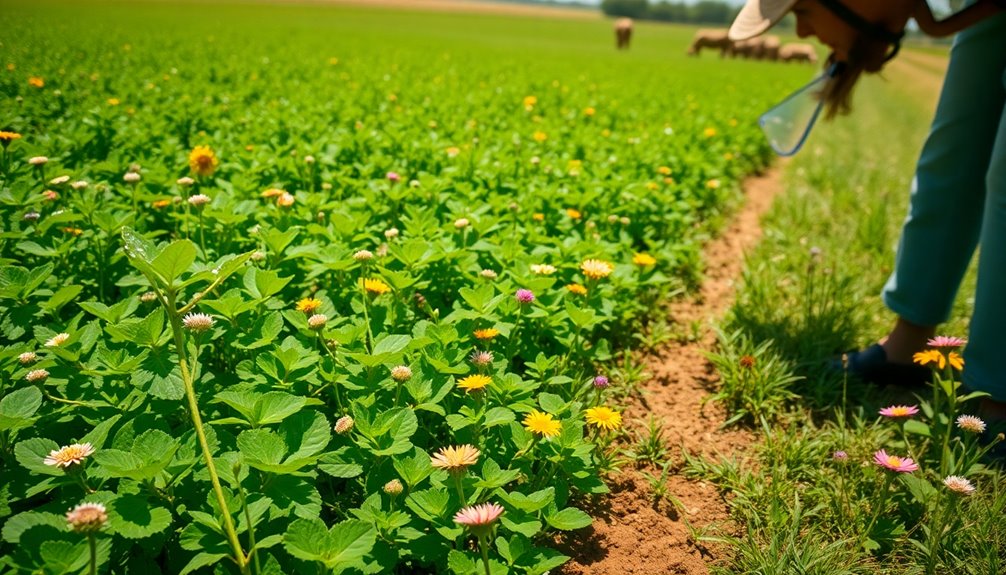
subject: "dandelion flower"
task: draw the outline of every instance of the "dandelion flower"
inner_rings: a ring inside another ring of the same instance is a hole
[[[95,449],[90,443],[85,443],[81,444],[73,444],[62,447],[57,450],[52,450],[48,456],[44,458],[43,463],[46,465],[66,468],[72,465],[82,463],[85,458],[94,453]]]
[[[261,197],[268,199],[280,196],[285,193],[285,190],[274,188],[270,188],[261,193]]]
[[[716,136],[717,132],[715,129],[716,128],[708,127],[703,131],[704,135],[706,138],[710,138]]]
[[[338,434],[342,435],[347,433],[353,428],[355,423],[353,417],[346,415],[338,419],[334,427],[334,431]]]
[[[601,406],[590,408],[585,411],[585,418],[588,424],[593,425],[600,429],[611,431],[620,427],[622,422],[622,418],[620,413],[609,408]]]
[[[457,386],[467,392],[479,391],[492,383],[491,377],[480,374],[473,374],[462,379],[457,382]]]
[[[885,450],[879,450],[874,455],[874,463],[891,471],[902,473],[914,472],[920,468],[911,458],[904,458],[897,456],[887,454]]]
[[[896,405],[883,408],[879,410],[879,414],[885,417],[894,418],[909,417],[918,413],[919,411],[917,406]]]
[[[190,170],[195,174],[199,176],[208,176],[213,174],[219,164],[219,160],[210,146],[200,146],[193,147],[188,159]]]
[[[453,473],[462,472],[468,467],[477,463],[480,453],[478,449],[471,445],[467,444],[458,446],[441,448],[437,453],[431,456],[431,465],[436,468],[445,470]]]
[[[959,348],[964,346],[968,342],[960,337],[947,336],[937,336],[926,341],[928,346],[936,348]]]
[[[533,213],[531,218],[535,221],[542,222],[545,218],[544,213],[543,213],[537,212],[539,213]]]
[[[547,264],[531,264],[530,267],[531,272],[538,275],[550,275],[554,274],[557,270],[553,265]]]
[[[540,143],[545,141],[548,137],[546,133],[541,131],[537,131],[533,133],[533,138],[535,141]]]
[[[59,333],[46,341],[44,344],[45,347],[60,347],[68,341],[70,337],[68,333]]]
[[[946,477],[943,482],[946,487],[952,491],[964,495],[971,495],[975,490],[975,486],[967,479],[963,477],[951,475]]]
[[[592,107],[588,107],[583,110],[583,114],[586,116],[590,117],[594,116],[596,112],[595,108]]]
[[[956,419],[956,423],[959,428],[970,433],[980,434],[985,432],[986,428],[986,423],[978,417],[971,415],[961,415]]]
[[[26,375],[25,378],[29,383],[39,383],[44,381],[48,378],[50,374],[47,370],[43,369],[30,370]]]
[[[5,147],[11,142],[22,137],[19,133],[7,131],[0,131],[0,145]]]
[[[484,341],[493,339],[501,333],[497,329],[493,328],[487,328],[485,329],[479,329],[474,331],[473,334],[475,338]]]
[[[28,83],[33,87],[38,88],[42,88],[45,86],[45,82],[43,78],[39,77],[31,76],[33,77],[29,77]]]
[[[576,295],[585,296],[587,295],[588,291],[586,287],[580,284],[576,283],[572,283],[565,286],[568,291]]]
[[[93,533],[98,531],[104,527],[108,522],[108,518],[105,506],[99,503],[83,503],[76,506],[66,514],[66,518],[68,525],[73,532],[84,533]]]
[[[536,96],[531,95],[524,97],[523,101],[523,105],[527,108],[533,107],[537,102]]]
[[[645,267],[652,266],[656,264],[656,259],[652,256],[646,253],[638,253],[633,256],[632,263],[641,267]]]
[[[161,200],[157,200],[152,202],[151,206],[155,209],[163,209],[171,205],[171,200],[167,199],[163,199]]]
[[[611,264],[605,261],[596,259],[587,259],[581,263],[580,267],[585,276],[590,279],[595,280],[607,277],[613,272],[613,268]]]
[[[385,484],[383,488],[384,492],[390,495],[397,496],[403,492],[403,486],[401,482],[397,479],[393,479]]]
[[[378,296],[390,292],[391,288],[380,279],[374,278],[361,279],[362,285],[366,292]]]
[[[453,146],[446,148],[446,153],[448,157],[452,158],[457,156],[460,152],[460,148]]]
[[[307,314],[312,314],[322,306],[322,302],[320,300],[312,298],[303,298],[296,303],[296,310]]]
[[[505,511],[502,507],[494,503],[484,503],[482,504],[466,507],[457,512],[453,520],[459,524],[475,528],[484,528],[490,526]]]
[[[932,363],[936,364],[939,369],[945,368],[946,364],[946,357],[939,351],[934,349],[915,353],[913,356],[913,361],[918,364],[925,365]]]
[[[325,314],[315,314],[308,317],[307,323],[310,329],[315,330],[321,330],[326,325],[328,318]]]
[[[523,420],[523,425],[528,431],[539,434],[543,437],[550,437],[558,435],[561,430],[561,423],[555,420],[551,414],[533,410],[531,413],[527,414]]]
[[[536,299],[532,291],[527,289],[518,289],[515,294],[516,300],[521,304],[528,304],[532,303]]]
[[[578,220],[582,218],[582,212],[576,209],[572,208],[567,208],[566,211],[567,216],[574,220]]]
[[[190,313],[183,318],[183,326],[192,332],[199,333],[206,331],[212,328],[215,322],[212,316],[202,313]]]
[[[407,366],[403,365],[399,365],[391,368],[391,378],[398,382],[403,382],[408,380],[413,376],[412,370]]]
[[[955,369],[959,371],[963,370],[964,364],[963,358],[956,352],[952,351],[947,354],[947,360],[950,365]]]

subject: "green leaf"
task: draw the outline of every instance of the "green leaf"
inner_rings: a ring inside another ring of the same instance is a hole
[[[141,319],[135,318],[128,318],[114,325],[107,325],[105,329],[113,337],[113,341],[128,341],[144,347],[154,347],[158,344],[164,329],[164,308],[158,307],[145,318]]]
[[[434,469],[431,464],[430,456],[426,453],[416,448],[414,457],[408,458],[403,457],[394,459],[393,465],[401,478],[411,489],[415,487],[433,473]]]
[[[278,391],[272,391],[261,396],[255,404],[255,425],[266,425],[281,422],[287,417],[301,410],[307,404],[307,398]]]
[[[318,468],[322,471],[332,476],[332,477],[349,479],[363,474],[364,470],[362,466],[358,464],[336,463],[319,463]]]
[[[229,556],[225,553],[215,553],[201,552],[196,555],[180,570],[179,575],[186,575],[204,567],[212,566]]]
[[[175,241],[163,248],[160,252],[151,262],[151,267],[171,284],[186,271],[194,262],[198,252],[194,243],[186,239]]]
[[[331,569],[344,568],[360,561],[368,554],[375,544],[377,534],[372,525],[362,521],[353,519],[340,522],[328,530],[320,519],[306,519],[300,518],[291,523],[283,537],[284,548],[295,557],[302,559],[321,562]]]
[[[504,492],[500,492],[500,497],[514,508],[530,513],[540,510],[553,502],[555,498],[555,489],[551,487],[527,495],[516,491],[508,493]]]
[[[526,568],[526,575],[542,575],[551,571],[562,565],[571,558],[551,548],[535,548],[534,553],[525,564],[530,564]]]
[[[407,335],[396,335],[392,334],[377,340],[372,352],[373,357],[386,354],[395,354],[405,349],[411,341],[411,337]]]
[[[547,515],[545,518],[549,525],[557,529],[568,531],[583,528],[591,525],[592,521],[591,517],[584,512],[576,508],[570,507],[551,515]]]
[[[567,299],[565,302],[565,309],[570,318],[577,327],[582,329],[590,327],[595,321],[595,315],[594,311],[589,309],[583,310],[574,305],[571,300]]]
[[[909,434],[922,435],[920,436],[931,437],[930,429],[928,425],[918,420],[910,419],[904,422],[904,431]]]
[[[478,575],[480,572],[475,559],[464,553],[453,549],[448,553],[448,567],[454,575]]]
[[[37,418],[33,417],[41,405],[43,397],[41,391],[36,387],[32,386],[20,389],[9,394],[0,399],[0,430],[16,430],[30,426]]]
[[[55,466],[46,465],[43,460],[54,450],[58,450],[60,446],[54,441],[44,438],[32,438],[19,442],[15,447],[15,459],[25,468],[34,473],[53,476],[60,476],[64,475],[62,469]]]
[[[442,518],[446,512],[450,499],[449,492],[445,489],[434,488],[425,490],[412,492],[406,499],[406,505],[422,518],[428,521],[436,521]]]
[[[124,251],[131,264],[147,277],[149,281],[157,283],[166,287],[169,282],[156,271],[151,264],[159,253],[156,244],[143,237],[130,227],[126,226],[121,231]]]
[[[65,532],[67,523],[65,517],[57,514],[35,511],[26,511],[7,519],[3,526],[2,533],[3,540],[9,543],[17,545],[24,533],[36,528],[50,531]]]
[[[129,539],[138,539],[147,537],[163,531],[168,528],[171,523],[171,513],[163,507],[151,506],[145,498],[137,495],[119,496],[109,504],[109,525],[111,531]]]
[[[488,428],[499,425],[507,424],[516,420],[514,412],[510,409],[505,407],[494,407],[486,412],[482,427]]]
[[[503,486],[517,479],[520,474],[520,470],[502,470],[498,464],[492,459],[487,457],[482,467],[482,479],[475,483],[477,487],[488,489],[495,489]]]
[[[543,411],[558,416],[566,409],[566,402],[559,396],[548,392],[539,394],[538,401]]]
[[[259,467],[259,464],[278,465],[286,454],[286,445],[281,437],[269,429],[254,429],[242,432],[237,438],[237,447],[253,467]]]

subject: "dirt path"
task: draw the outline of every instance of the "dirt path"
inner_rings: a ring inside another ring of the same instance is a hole
[[[684,327],[698,320],[704,328],[697,342],[668,345],[647,359],[647,372],[653,375],[643,386],[643,395],[626,406],[626,421],[643,421],[634,427],[644,430],[650,413],[664,425],[666,443],[673,451],[673,469],[681,469],[681,448],[693,454],[711,455],[737,453],[753,442],[753,436],[746,431],[716,429],[727,416],[716,404],[702,404],[717,376],[703,352],[714,348],[715,336],[709,328],[710,320],[721,318],[733,301],[734,283],[741,274],[744,254],[761,238],[760,219],[781,187],[779,167],[761,176],[750,178],[745,184],[747,202],[726,231],[705,247],[706,278],[697,297],[671,305],[671,319]],[[679,473],[670,473],[667,482],[669,493],[684,506],[681,512],[663,499],[654,504],[648,482],[639,469],[628,466],[614,480],[612,496],[595,512],[595,524],[575,539],[564,542],[565,552],[575,558],[558,572],[566,575],[611,574],[627,575],[706,574],[709,552],[691,537],[688,526],[700,528],[729,519],[726,506],[713,485],[687,479]]]

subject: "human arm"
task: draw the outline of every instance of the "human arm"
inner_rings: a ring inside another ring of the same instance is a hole
[[[923,32],[932,37],[945,37],[956,33],[984,19],[1006,11],[1006,0],[979,0],[974,4],[940,21],[936,20],[926,0],[920,0],[916,6],[913,17]]]

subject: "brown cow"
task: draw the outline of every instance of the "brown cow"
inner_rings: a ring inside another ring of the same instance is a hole
[[[727,35],[727,29],[698,29],[693,37],[692,42],[687,51],[687,55],[698,56],[702,48],[710,48],[719,49],[721,57],[725,56],[731,48],[733,44]]]
[[[773,35],[765,35],[763,40],[761,57],[766,60],[775,61],[779,59],[779,52],[781,44],[780,37]]]
[[[619,18],[614,22],[614,27],[616,38],[616,45],[617,49],[628,49],[630,44],[633,28],[633,21],[629,18]]]
[[[785,62],[808,62],[812,64],[816,63],[818,59],[815,48],[811,44],[797,43],[789,43],[782,45],[779,49],[779,60]]]
[[[760,59],[763,48],[764,39],[761,37],[752,38],[733,42],[727,52],[732,57],[738,57]]]

